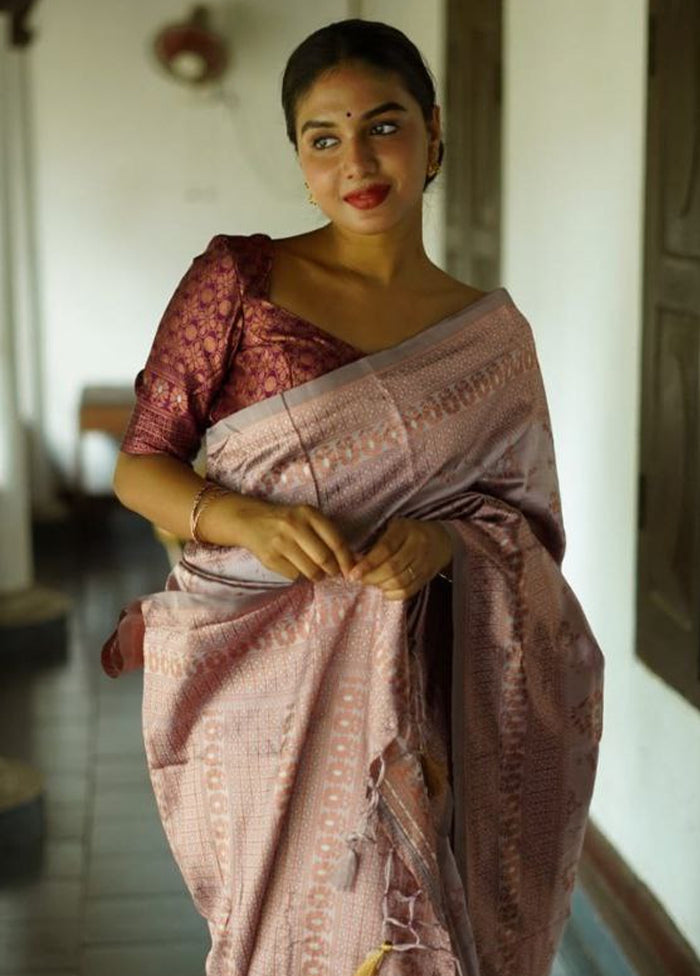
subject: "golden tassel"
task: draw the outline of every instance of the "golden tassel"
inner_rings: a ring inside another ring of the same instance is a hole
[[[379,949],[372,950],[354,974],[354,976],[373,976],[378,973],[385,955],[391,950],[393,946],[391,942],[385,941]]]
[[[421,753],[420,758],[424,776],[430,797],[442,794],[447,777],[447,767],[440,764],[427,753]]]

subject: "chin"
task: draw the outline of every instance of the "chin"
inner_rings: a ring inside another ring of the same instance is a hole
[[[359,219],[354,220],[342,219],[335,219],[334,222],[339,226],[360,234],[376,234],[388,231],[394,228],[399,222],[396,217],[387,216],[387,215],[372,217],[365,214],[360,214]]]

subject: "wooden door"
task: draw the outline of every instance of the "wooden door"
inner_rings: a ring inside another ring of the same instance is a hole
[[[651,0],[649,10],[649,39],[644,280],[643,354],[637,608],[637,654],[660,676],[693,704],[700,707],[700,4],[695,0]]]
[[[501,175],[502,0],[447,0],[446,31],[447,40],[446,105],[444,124],[446,149],[445,164],[447,206],[446,211],[446,271],[460,280],[483,290],[492,290],[500,285]]]

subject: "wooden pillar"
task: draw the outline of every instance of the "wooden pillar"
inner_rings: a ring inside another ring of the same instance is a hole
[[[31,532],[26,463],[18,406],[15,329],[15,298],[14,281],[15,263],[11,238],[13,219],[12,209],[11,134],[15,125],[14,111],[15,67],[12,63],[13,54],[3,42],[0,46],[0,430],[0,577],[0,592],[16,591],[30,586],[33,578],[31,551]]]

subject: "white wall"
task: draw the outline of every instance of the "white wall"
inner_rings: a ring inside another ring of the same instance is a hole
[[[40,258],[46,341],[48,433],[53,456],[69,477],[73,467],[80,389],[88,383],[131,383],[146,357],[158,321],[181,275],[214,234],[265,231],[275,237],[297,233],[326,222],[307,201],[303,178],[285,133],[279,91],[283,67],[291,51],[307,34],[328,22],[357,14],[357,1],[268,0],[211,5],[232,43],[233,65],[225,83],[226,101],[188,91],[162,75],[149,56],[149,40],[163,24],[181,20],[190,9],[184,0],[127,0],[115,5],[102,0],[54,0],[38,6],[34,21],[39,36],[32,50],[37,151]],[[436,0],[387,0],[360,5],[363,17],[387,20],[408,31],[438,72],[441,65],[441,4]],[[86,440],[88,485],[108,488],[115,448],[91,434]],[[441,194],[438,182],[426,196],[426,247],[436,261],[441,258]]]
[[[578,595],[606,656],[605,715],[599,774],[592,811],[593,819],[639,876],[652,889],[691,944],[700,950],[700,715],[634,657],[635,562],[642,279],[643,200],[646,76],[646,2],[637,0],[507,0],[505,9],[503,281],[534,328],[551,408],[568,539],[564,571]]]
[[[535,330],[552,413],[569,543],[565,568],[607,656],[605,727],[593,819],[664,904],[688,939],[700,949],[700,716],[634,658],[634,582],[642,251],[646,25],[644,0],[506,0],[504,7],[504,262],[502,280]],[[67,473],[72,466],[79,390],[87,382],[130,382],[144,361],[158,320],[180,276],[215,232],[250,233],[262,229],[277,237],[312,227],[320,219],[310,206],[284,129],[278,91],[285,58],[307,33],[326,22],[357,14],[394,23],[418,42],[443,87],[443,0],[323,0],[258,0],[226,7],[235,60],[226,86],[230,106],[194,96],[160,76],[148,58],[148,38],[165,22],[180,19],[189,7],[180,0],[123,1],[53,0],[38,6],[34,20],[39,37],[31,52],[34,71],[42,304],[45,314],[49,435],[54,455]],[[442,193],[439,179],[426,199],[426,246],[436,261],[442,261]],[[107,486],[114,449],[92,444],[92,484]]]

